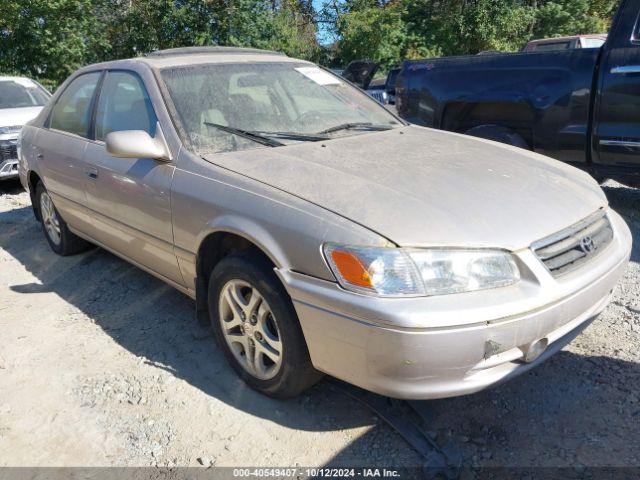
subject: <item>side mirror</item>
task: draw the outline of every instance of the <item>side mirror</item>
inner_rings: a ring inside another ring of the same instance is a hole
[[[106,149],[111,155],[121,158],[149,158],[168,161],[170,157],[168,150],[161,134],[153,138],[146,132],[141,130],[127,130],[125,131],[118,131],[107,134],[106,139]]]

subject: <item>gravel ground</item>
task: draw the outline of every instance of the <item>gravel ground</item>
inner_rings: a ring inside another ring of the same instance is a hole
[[[28,195],[14,182],[0,184],[0,450],[0,466],[72,466],[151,465],[282,466],[355,465],[420,466],[423,461],[394,430],[359,403],[323,381],[298,399],[285,402],[270,400],[246,388],[227,367],[209,332],[196,325],[193,302],[159,281],[99,248],[67,259],[55,256],[49,249],[31,213]],[[441,446],[451,442],[469,466],[562,466],[580,469],[586,466],[640,466],[640,284],[638,278],[640,252],[636,244],[628,270],[607,310],[575,341],[542,366],[506,384],[472,396],[420,403],[430,420],[425,427]],[[640,238],[640,191],[609,182],[604,188],[613,207],[626,217],[636,239]]]

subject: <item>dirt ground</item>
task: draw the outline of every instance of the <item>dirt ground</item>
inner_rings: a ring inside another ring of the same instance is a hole
[[[332,465],[420,466],[424,460],[390,427],[361,404],[323,381],[299,398],[284,402],[268,399],[246,388],[227,366],[210,333],[196,324],[193,301],[152,277],[99,248],[78,256],[61,258],[51,252],[31,211],[29,199],[16,182],[0,184],[0,466],[101,466],[124,465],[309,466]],[[472,396],[420,403],[421,410],[428,412],[427,432],[441,445],[453,441],[467,466],[568,466],[579,471],[586,466],[640,466],[640,292],[639,272],[640,250],[636,244],[626,275],[605,312],[574,342],[542,366],[506,384]],[[604,187],[613,207],[625,216],[636,239],[640,239],[640,192],[610,182]]]

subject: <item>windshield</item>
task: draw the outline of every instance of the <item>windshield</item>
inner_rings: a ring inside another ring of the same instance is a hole
[[[293,63],[249,63],[245,64],[210,64],[164,69],[162,75],[174,104],[181,124],[197,154],[202,154],[278,146],[303,141],[316,141],[342,135],[352,135],[363,131],[388,129],[400,125],[397,119],[371,99],[338,77],[312,65]]]
[[[46,104],[50,96],[44,89],[34,82],[25,78],[16,78],[18,79],[0,80],[0,109],[30,107],[42,106]]]

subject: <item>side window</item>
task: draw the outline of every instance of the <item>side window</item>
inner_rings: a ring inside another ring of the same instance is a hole
[[[55,129],[75,134],[86,138],[88,134],[91,117],[91,104],[94,93],[101,74],[100,72],[95,72],[82,75],[75,79],[65,90],[57,101],[52,111],[50,119],[49,127]]]
[[[96,139],[104,141],[108,133],[116,131],[131,130],[142,130],[147,132],[150,136],[155,137],[157,120],[150,98],[142,82],[138,76],[129,72],[113,71],[108,73],[102,85],[97,108],[95,124],[95,131]]]

